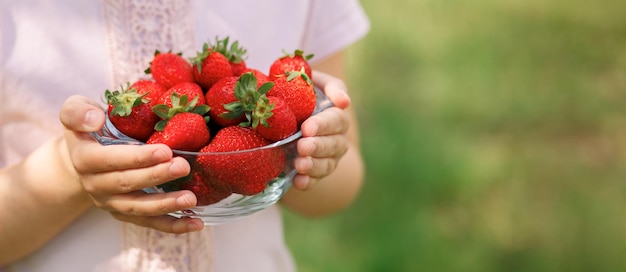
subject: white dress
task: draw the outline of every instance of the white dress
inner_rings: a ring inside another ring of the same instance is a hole
[[[194,56],[204,42],[227,36],[239,41],[248,51],[247,65],[267,72],[271,62],[285,50],[303,49],[307,53],[315,54],[313,61],[320,60],[360,39],[368,31],[369,23],[357,0],[313,0],[301,1],[279,0],[208,1],[196,0],[171,1],[83,0],[54,1],[34,0],[2,0],[0,4],[0,168],[16,163],[38,146],[61,133],[62,127],[58,120],[58,110],[68,96],[78,93],[100,102],[103,91],[140,78],[155,50],[181,52],[188,57]],[[13,271],[283,271],[295,271],[293,260],[284,242],[280,209],[274,206],[264,211],[233,223],[205,228],[204,232],[181,235],[166,234],[119,222],[100,209],[92,208],[38,251],[0,270]]]

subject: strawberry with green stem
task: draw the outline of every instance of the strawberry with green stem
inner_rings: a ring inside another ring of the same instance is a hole
[[[296,116],[286,103],[281,98],[272,96],[268,97],[264,95],[257,101],[255,109],[251,112],[251,126],[258,131],[261,136],[271,141],[278,141],[286,138],[297,132],[297,125]]]
[[[161,84],[155,81],[146,79],[140,79],[131,84],[129,88],[133,88],[137,89],[137,93],[142,94],[146,94],[145,98],[151,101],[155,106],[158,102],[157,101],[162,94],[168,90]]]
[[[268,91],[274,83],[270,82],[259,86],[253,72],[247,72],[238,77],[230,77],[224,78],[216,83],[207,93],[205,97],[208,104],[213,110],[209,113],[213,121],[221,126],[242,125],[249,126],[251,120],[251,113],[254,109],[258,99]]]
[[[195,57],[191,59],[193,66],[192,72],[196,83],[206,90],[210,89],[212,85],[222,78],[224,77],[233,76],[232,69],[228,59],[221,53],[210,47],[208,43],[205,43],[202,50]]]
[[[230,113],[224,106],[224,105],[237,101],[237,99],[234,94],[235,87],[238,77],[232,76],[225,77],[216,82],[208,91],[205,96],[205,102],[213,109],[209,112],[212,122],[222,127],[237,125],[240,123],[245,121],[245,116],[242,112],[236,113]]]
[[[293,112],[295,115],[299,127],[314,111],[316,104],[316,93],[312,82],[309,76],[302,70],[300,71],[289,71],[285,73],[285,76],[277,78],[274,82],[274,87],[266,94],[269,96],[274,96],[282,98]]]
[[[226,57],[231,67],[232,72],[234,76],[239,76],[244,73],[247,68],[245,58],[247,51],[246,49],[240,46],[238,41],[235,41],[231,44],[229,44],[229,37],[222,39],[217,38],[214,44],[210,45],[211,48],[216,51],[219,52]]]
[[[271,90],[274,85],[274,82],[266,82],[259,86],[255,75],[252,71],[244,74],[237,80],[234,90],[235,101],[224,105],[224,109],[229,111],[221,114],[221,118],[238,118],[242,119],[241,116],[245,116],[245,121],[238,124],[241,126],[251,126],[255,129],[265,138],[271,141],[277,141],[285,138],[291,135],[297,131],[297,127],[296,116],[282,98],[266,96],[267,92]]]
[[[171,98],[172,106],[161,104],[154,106],[152,109],[162,120],[156,123],[154,127],[156,131],[153,133],[147,141],[148,144],[161,143],[165,144],[171,148],[177,150],[196,152],[210,141],[210,131],[208,125],[209,117],[204,115],[211,109],[206,105],[197,105],[198,96],[188,102],[188,97],[185,95],[179,97],[177,93],[173,93]]]
[[[161,84],[166,88],[170,88],[175,85],[184,82],[194,82],[194,77],[192,71],[192,66],[189,61],[182,57],[182,53],[174,53],[170,52],[162,53],[157,50],[150,64],[149,68],[145,70],[145,74],[151,74],[153,79],[157,82]]]
[[[184,82],[175,85],[163,92],[157,101],[157,104],[164,104],[172,107],[172,101],[171,99],[173,94],[176,93],[180,97],[186,95],[190,100],[197,99],[197,105],[201,105],[206,104],[204,94],[202,88],[198,84],[191,82]]]
[[[252,68],[246,68],[242,74],[250,72],[253,73],[253,74],[257,80],[257,86],[259,87],[265,83],[269,81],[269,76],[258,69]]]
[[[246,120],[239,125],[243,126],[249,126],[252,121],[252,113],[255,109],[258,101],[262,97],[271,89],[274,84],[273,82],[267,82],[259,86],[259,85],[255,76],[251,71],[240,76],[235,85],[234,91],[235,101],[224,105],[224,108],[229,111],[221,116],[226,118],[230,118],[244,114]]]
[[[291,71],[300,71],[303,69],[310,79],[312,76],[312,69],[308,61],[315,56],[312,54],[305,55],[303,50],[296,49],[293,53],[286,53],[281,57],[275,60],[271,65],[269,71],[269,79],[273,81],[278,78],[284,76],[286,72]]]
[[[107,110],[111,123],[122,133],[130,137],[140,141],[146,141],[154,131],[154,126],[160,119],[152,110],[152,102],[146,98],[147,93],[142,94],[138,93],[136,88],[130,88],[128,83],[126,87],[121,86],[120,90],[111,91],[105,90],[105,97],[107,105]]]

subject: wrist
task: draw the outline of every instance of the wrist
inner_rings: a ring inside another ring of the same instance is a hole
[[[59,157],[59,168],[61,172],[60,175],[63,179],[62,183],[67,186],[67,190],[64,194],[77,202],[87,206],[90,206],[92,203],[91,199],[88,195],[84,190],[80,177],[73,164],[71,159],[65,138],[60,138],[56,140],[55,139],[57,152],[56,153]]]
[[[25,182],[30,188],[27,190],[33,193],[35,198],[40,200],[45,205],[63,205],[82,211],[88,207],[91,202],[90,198],[83,189],[79,176],[72,164],[66,142],[62,136],[46,143],[40,148],[25,159],[22,164],[22,173],[28,173]]]

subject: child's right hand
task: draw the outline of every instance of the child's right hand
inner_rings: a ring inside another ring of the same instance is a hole
[[[85,97],[79,96],[72,96],[66,100],[61,109],[60,116],[61,121],[65,127],[65,136],[72,163],[86,192],[91,198],[96,206],[110,212],[116,219],[155,229],[166,232],[181,233],[200,230],[204,225],[200,219],[184,218],[177,218],[167,215],[167,213],[194,207],[196,203],[195,195],[189,191],[179,191],[161,194],[146,194],[140,189],[158,185],[177,178],[185,176],[189,173],[190,167],[187,161],[179,157],[174,157],[170,148],[164,145],[118,145],[102,146],[87,133],[101,129],[105,120],[104,111],[94,102]]]

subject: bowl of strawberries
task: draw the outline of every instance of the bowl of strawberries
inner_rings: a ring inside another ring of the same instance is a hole
[[[296,173],[293,162],[297,156],[296,143],[302,135],[298,128],[306,119],[333,105],[323,92],[312,84],[310,67],[308,61],[311,56],[305,56],[300,49],[276,59],[266,74],[257,69],[247,67],[243,58],[246,51],[235,42],[231,45],[226,37],[211,44],[207,43],[195,58],[186,59],[180,54],[156,52],[146,72],[150,76],[105,93],[107,119],[102,129],[91,134],[101,145],[164,144],[172,148],[174,155],[185,158],[192,168],[188,176],[143,190],[148,193],[161,193],[188,189],[197,196],[197,206],[191,209],[178,211],[170,214],[177,217],[194,217],[202,219],[206,225],[220,224],[239,219],[262,210],[276,203],[287,192]]]

